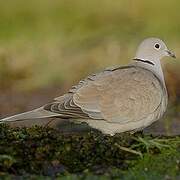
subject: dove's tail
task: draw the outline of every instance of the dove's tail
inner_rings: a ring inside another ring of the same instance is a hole
[[[31,111],[26,112],[12,116],[4,118],[5,119],[0,119],[0,123],[7,122],[19,121],[31,119],[46,118],[51,117],[55,117],[59,116],[58,114],[48,111],[44,110],[43,107],[39,107],[41,108],[35,109]]]

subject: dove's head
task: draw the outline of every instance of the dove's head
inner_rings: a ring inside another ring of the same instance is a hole
[[[149,61],[153,63],[154,64],[156,64],[156,61],[158,61],[162,58],[166,56],[170,56],[174,58],[175,58],[175,54],[168,49],[166,45],[161,39],[155,38],[147,38],[140,44],[137,50],[136,55],[134,59],[144,60],[145,61]]]

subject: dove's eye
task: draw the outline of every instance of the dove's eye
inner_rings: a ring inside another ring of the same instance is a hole
[[[153,46],[157,49],[160,49],[160,44],[157,43]]]

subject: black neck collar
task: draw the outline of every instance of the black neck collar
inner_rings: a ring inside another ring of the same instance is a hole
[[[132,60],[137,61],[149,64],[154,66],[155,64],[148,60],[138,59],[139,58],[135,58]]]

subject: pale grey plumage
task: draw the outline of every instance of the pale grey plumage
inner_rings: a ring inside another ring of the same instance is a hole
[[[165,44],[160,39],[154,38],[150,38],[143,41],[140,45],[134,59],[136,61],[127,66],[112,68],[107,69],[99,73],[88,76],[87,78],[79,82],[79,84],[71,88],[68,93],[55,99],[55,101],[40,108],[35,110],[10,117],[0,120],[0,122],[21,120],[35,118],[53,117],[66,118],[70,118],[82,122],[86,122],[91,126],[100,130],[105,133],[113,135],[113,134],[126,131],[135,131],[139,129],[142,129],[162,117],[167,107],[168,97],[164,80],[164,78],[159,60],[163,57],[168,55],[170,56],[174,56],[167,48]],[[157,45],[161,46],[157,50],[154,45]]]

